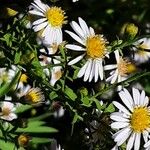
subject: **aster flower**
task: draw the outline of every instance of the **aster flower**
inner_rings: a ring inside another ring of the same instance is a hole
[[[148,135],[150,127],[150,108],[147,106],[149,102],[149,98],[146,96],[145,95],[145,91],[143,91],[140,93],[138,89],[132,88],[133,98],[130,94],[127,90],[128,89],[123,89],[123,90],[119,92],[119,95],[122,100],[122,101],[125,106],[116,101],[113,102],[113,104],[120,110],[117,112],[115,112],[110,115],[110,118],[114,121],[111,125],[111,129],[112,128],[119,131],[113,135],[114,140],[117,144],[118,146],[122,145],[125,141],[127,141],[127,145],[126,149],[129,150],[131,150],[134,146],[134,150],[139,150],[140,146],[140,141],[142,134],[144,139],[144,140],[146,143],[148,139]]]
[[[150,58],[150,38],[143,38],[134,43],[133,51],[134,50],[135,51],[134,55],[134,59],[137,63],[141,64],[139,63],[144,63],[148,61]]]
[[[9,102],[3,102],[1,105],[1,107],[0,118],[8,121],[11,121],[17,118],[17,116],[14,112],[16,109],[13,103]]]
[[[121,57],[119,54],[119,51],[117,50],[113,53],[115,53],[115,56],[117,64],[106,65],[104,68],[104,70],[114,70],[110,72],[110,77],[107,78],[106,81],[111,83],[112,84],[116,82],[120,82],[126,80],[128,78],[128,74],[135,71],[136,69],[136,67],[130,62],[126,59]]]
[[[41,90],[41,89],[37,87],[35,88],[31,88],[25,93],[23,97],[27,103],[34,104],[39,104],[45,101],[45,99],[44,95]]]
[[[57,65],[61,63],[59,59],[61,58],[59,56],[55,56],[53,59],[45,55],[53,54],[54,52],[53,50],[49,49],[48,50],[48,54],[45,49],[41,49],[40,52],[41,52],[44,54],[39,56],[39,57],[41,60],[40,62],[42,66],[46,67],[48,65],[53,64],[58,66],[55,66],[51,67],[50,71],[48,68],[44,68],[43,70],[47,76],[50,76],[50,83],[53,87],[55,85],[56,81],[58,81],[62,76],[62,67],[63,66]]]
[[[79,17],[78,20],[79,20],[79,24],[78,24],[74,21],[71,22],[71,25],[76,34],[70,31],[66,31],[72,38],[80,44],[83,46],[81,46],[73,44],[67,44],[66,47],[67,48],[71,50],[73,50],[77,52],[82,52],[84,53],[80,55],[74,59],[69,62],[68,65],[72,65],[78,62],[84,58],[85,56],[87,61],[86,62],[83,66],[78,73],[77,77],[81,77],[84,76],[84,81],[88,81],[91,82],[94,77],[94,81],[97,82],[99,77],[102,81],[104,76],[103,73],[103,63],[102,65],[105,56],[109,53],[107,53],[106,45],[107,43],[103,36],[104,35],[101,35],[95,34],[94,29],[90,27],[88,27],[85,21]]]
[[[50,45],[54,43],[60,44],[62,41],[62,31],[61,29],[63,25],[67,23],[65,13],[60,7],[53,6],[49,7],[48,5],[43,3],[39,0],[34,0],[34,1],[31,6],[32,6],[33,9],[28,12],[31,14],[37,16],[37,20],[32,23],[34,31],[37,32],[41,30],[42,30],[42,34],[41,35]]]

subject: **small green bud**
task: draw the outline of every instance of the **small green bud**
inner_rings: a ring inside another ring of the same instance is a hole
[[[129,23],[128,25],[127,23],[125,30],[125,34],[127,34],[127,36],[131,39],[132,39],[137,35],[138,31],[138,27],[133,24],[134,23]]]
[[[80,92],[82,95],[87,96],[88,94],[88,90],[84,87],[83,86],[80,90]]]

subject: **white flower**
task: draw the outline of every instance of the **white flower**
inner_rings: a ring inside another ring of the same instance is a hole
[[[51,76],[50,83],[53,87],[55,85],[56,81],[58,81],[62,76],[62,66],[55,66],[53,68],[52,66],[51,72]],[[60,64],[60,61],[56,59],[53,59],[53,61],[55,65]]]
[[[104,70],[114,70],[110,72],[110,77],[109,77],[105,80],[109,82],[112,84],[116,82],[116,81],[119,82],[126,80],[128,76],[129,71],[128,67],[130,63],[131,64],[130,62],[125,59],[124,59],[119,55],[119,51],[117,50],[113,53],[115,53],[116,62],[117,62],[116,64],[108,65],[107,64],[104,68]]]
[[[103,35],[99,35],[95,34],[94,29],[90,27],[88,27],[85,21],[79,17],[78,20],[79,20],[79,24],[78,24],[74,21],[71,22],[71,25],[76,34],[70,31],[66,31],[70,36],[80,44],[83,46],[81,46],[73,44],[68,44],[67,43],[66,48],[79,52],[83,52],[84,53],[80,55],[68,63],[68,65],[72,65],[78,62],[84,58],[86,56],[87,61],[86,62],[80,70],[77,75],[79,78],[83,76],[84,76],[84,81],[88,81],[91,82],[94,77],[94,81],[97,82],[99,77],[100,77],[101,80],[103,80],[103,60],[104,58],[107,54],[106,43],[107,43],[105,39],[104,40]]]
[[[134,43],[135,48],[134,46],[133,49],[135,51],[134,55],[134,59],[138,64],[147,62],[150,58],[150,38],[143,38]]]
[[[34,4],[33,2],[32,5],[31,5],[33,9],[29,11],[30,14],[35,15],[37,16],[37,20],[32,23],[34,31],[37,32],[42,30],[42,32],[41,36],[45,38],[43,39],[48,42],[50,45],[53,44],[60,44],[62,41],[62,32],[61,27],[62,29],[63,24],[66,24],[66,20],[65,12],[59,7],[54,6],[50,7],[47,5],[43,3],[39,0],[34,0]]]
[[[110,115],[110,118],[114,121],[111,125],[111,129],[112,128],[119,131],[113,135],[114,140],[117,144],[118,146],[122,145],[125,141],[127,141],[127,145],[126,150],[131,150],[133,146],[134,148],[134,150],[139,150],[140,146],[140,141],[142,134],[144,139],[144,140],[146,143],[148,139],[148,135],[150,127],[150,108],[147,106],[149,102],[149,99],[146,95],[145,97],[145,92],[143,91],[140,93],[138,89],[132,88],[133,98],[130,94],[126,89],[124,89],[118,93],[123,102],[125,106],[124,106],[116,101],[113,102],[113,103],[119,110],[119,112],[115,112]]]
[[[53,59],[45,55],[47,54],[50,55],[48,54],[53,54],[53,50],[52,52],[51,49],[48,49],[48,53],[44,50],[46,49],[42,49],[39,51],[43,53],[43,55],[40,55],[39,58],[42,59],[40,62],[42,66],[46,67],[46,66],[51,64],[51,65],[53,64],[58,66],[54,66],[50,68],[52,69],[44,68],[43,70],[47,76],[51,76],[50,79],[50,83],[53,87],[55,85],[56,81],[58,81],[62,76],[62,66],[58,64],[60,64],[61,63],[59,59],[61,58],[59,56],[55,56]]]
[[[16,109],[13,103],[9,102],[3,102],[1,105],[1,107],[0,118],[8,121],[12,121],[12,120],[17,118],[17,116],[14,112]]]

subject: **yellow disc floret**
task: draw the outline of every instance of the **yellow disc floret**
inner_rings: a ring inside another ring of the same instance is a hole
[[[142,132],[146,129],[150,127],[150,114],[148,108],[144,107],[137,107],[136,109],[135,107],[132,115],[131,118],[131,126],[135,133],[136,132]]]
[[[42,92],[41,93],[41,89],[37,88],[33,88],[29,90],[25,95],[25,100],[27,100],[27,102],[32,103],[39,103],[43,101],[44,101],[44,96]]]
[[[46,13],[46,16],[50,25],[53,27],[62,27],[62,25],[67,23],[68,22],[64,19],[66,19],[65,12],[59,7],[52,7],[48,9]]]
[[[96,58],[103,58],[106,52],[106,42],[102,36],[96,35],[95,36],[89,37],[86,42],[87,53],[88,57],[95,59]]]
[[[27,78],[28,78],[26,74],[22,74],[20,78],[20,82],[27,83]]]
[[[9,116],[11,112],[10,108],[6,107],[3,107],[2,110],[2,115],[5,116]]]
[[[122,58],[120,58],[118,65],[117,63],[118,73],[122,76],[126,76],[128,72],[128,65],[131,63],[127,60]]]

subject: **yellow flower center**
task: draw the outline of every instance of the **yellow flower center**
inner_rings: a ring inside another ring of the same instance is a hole
[[[2,110],[2,115],[5,116],[9,116],[9,115],[11,112],[11,110],[7,107],[3,107]]]
[[[129,64],[131,64],[128,60],[121,58],[120,59],[118,65],[117,63],[118,73],[122,76],[126,76],[129,70],[128,69]]]
[[[29,90],[25,96],[25,98],[27,101],[32,103],[36,103],[40,102],[44,100],[44,97],[40,89],[38,88],[33,88]]]
[[[97,58],[103,58],[105,54],[106,50],[106,42],[101,36],[97,35],[94,36],[90,37],[89,37],[86,42],[87,54],[89,57],[94,59]]]
[[[61,78],[62,76],[62,71],[61,70],[54,73],[54,78],[57,80]]]
[[[29,137],[25,135],[20,135],[18,138],[18,142],[20,146],[24,147],[27,146],[27,145],[29,141]]]
[[[136,132],[142,132],[146,129],[150,127],[150,114],[148,108],[144,107],[137,107],[139,108],[134,108],[133,115],[132,113],[131,120],[131,125],[132,129]]]
[[[67,23],[68,22],[64,20],[66,19],[65,12],[59,7],[52,7],[48,9],[46,13],[46,18],[47,16],[48,22],[52,25],[50,26],[57,27],[62,27],[62,25]]]
[[[28,78],[26,74],[22,74],[20,78],[20,82],[27,83],[27,78]]]

